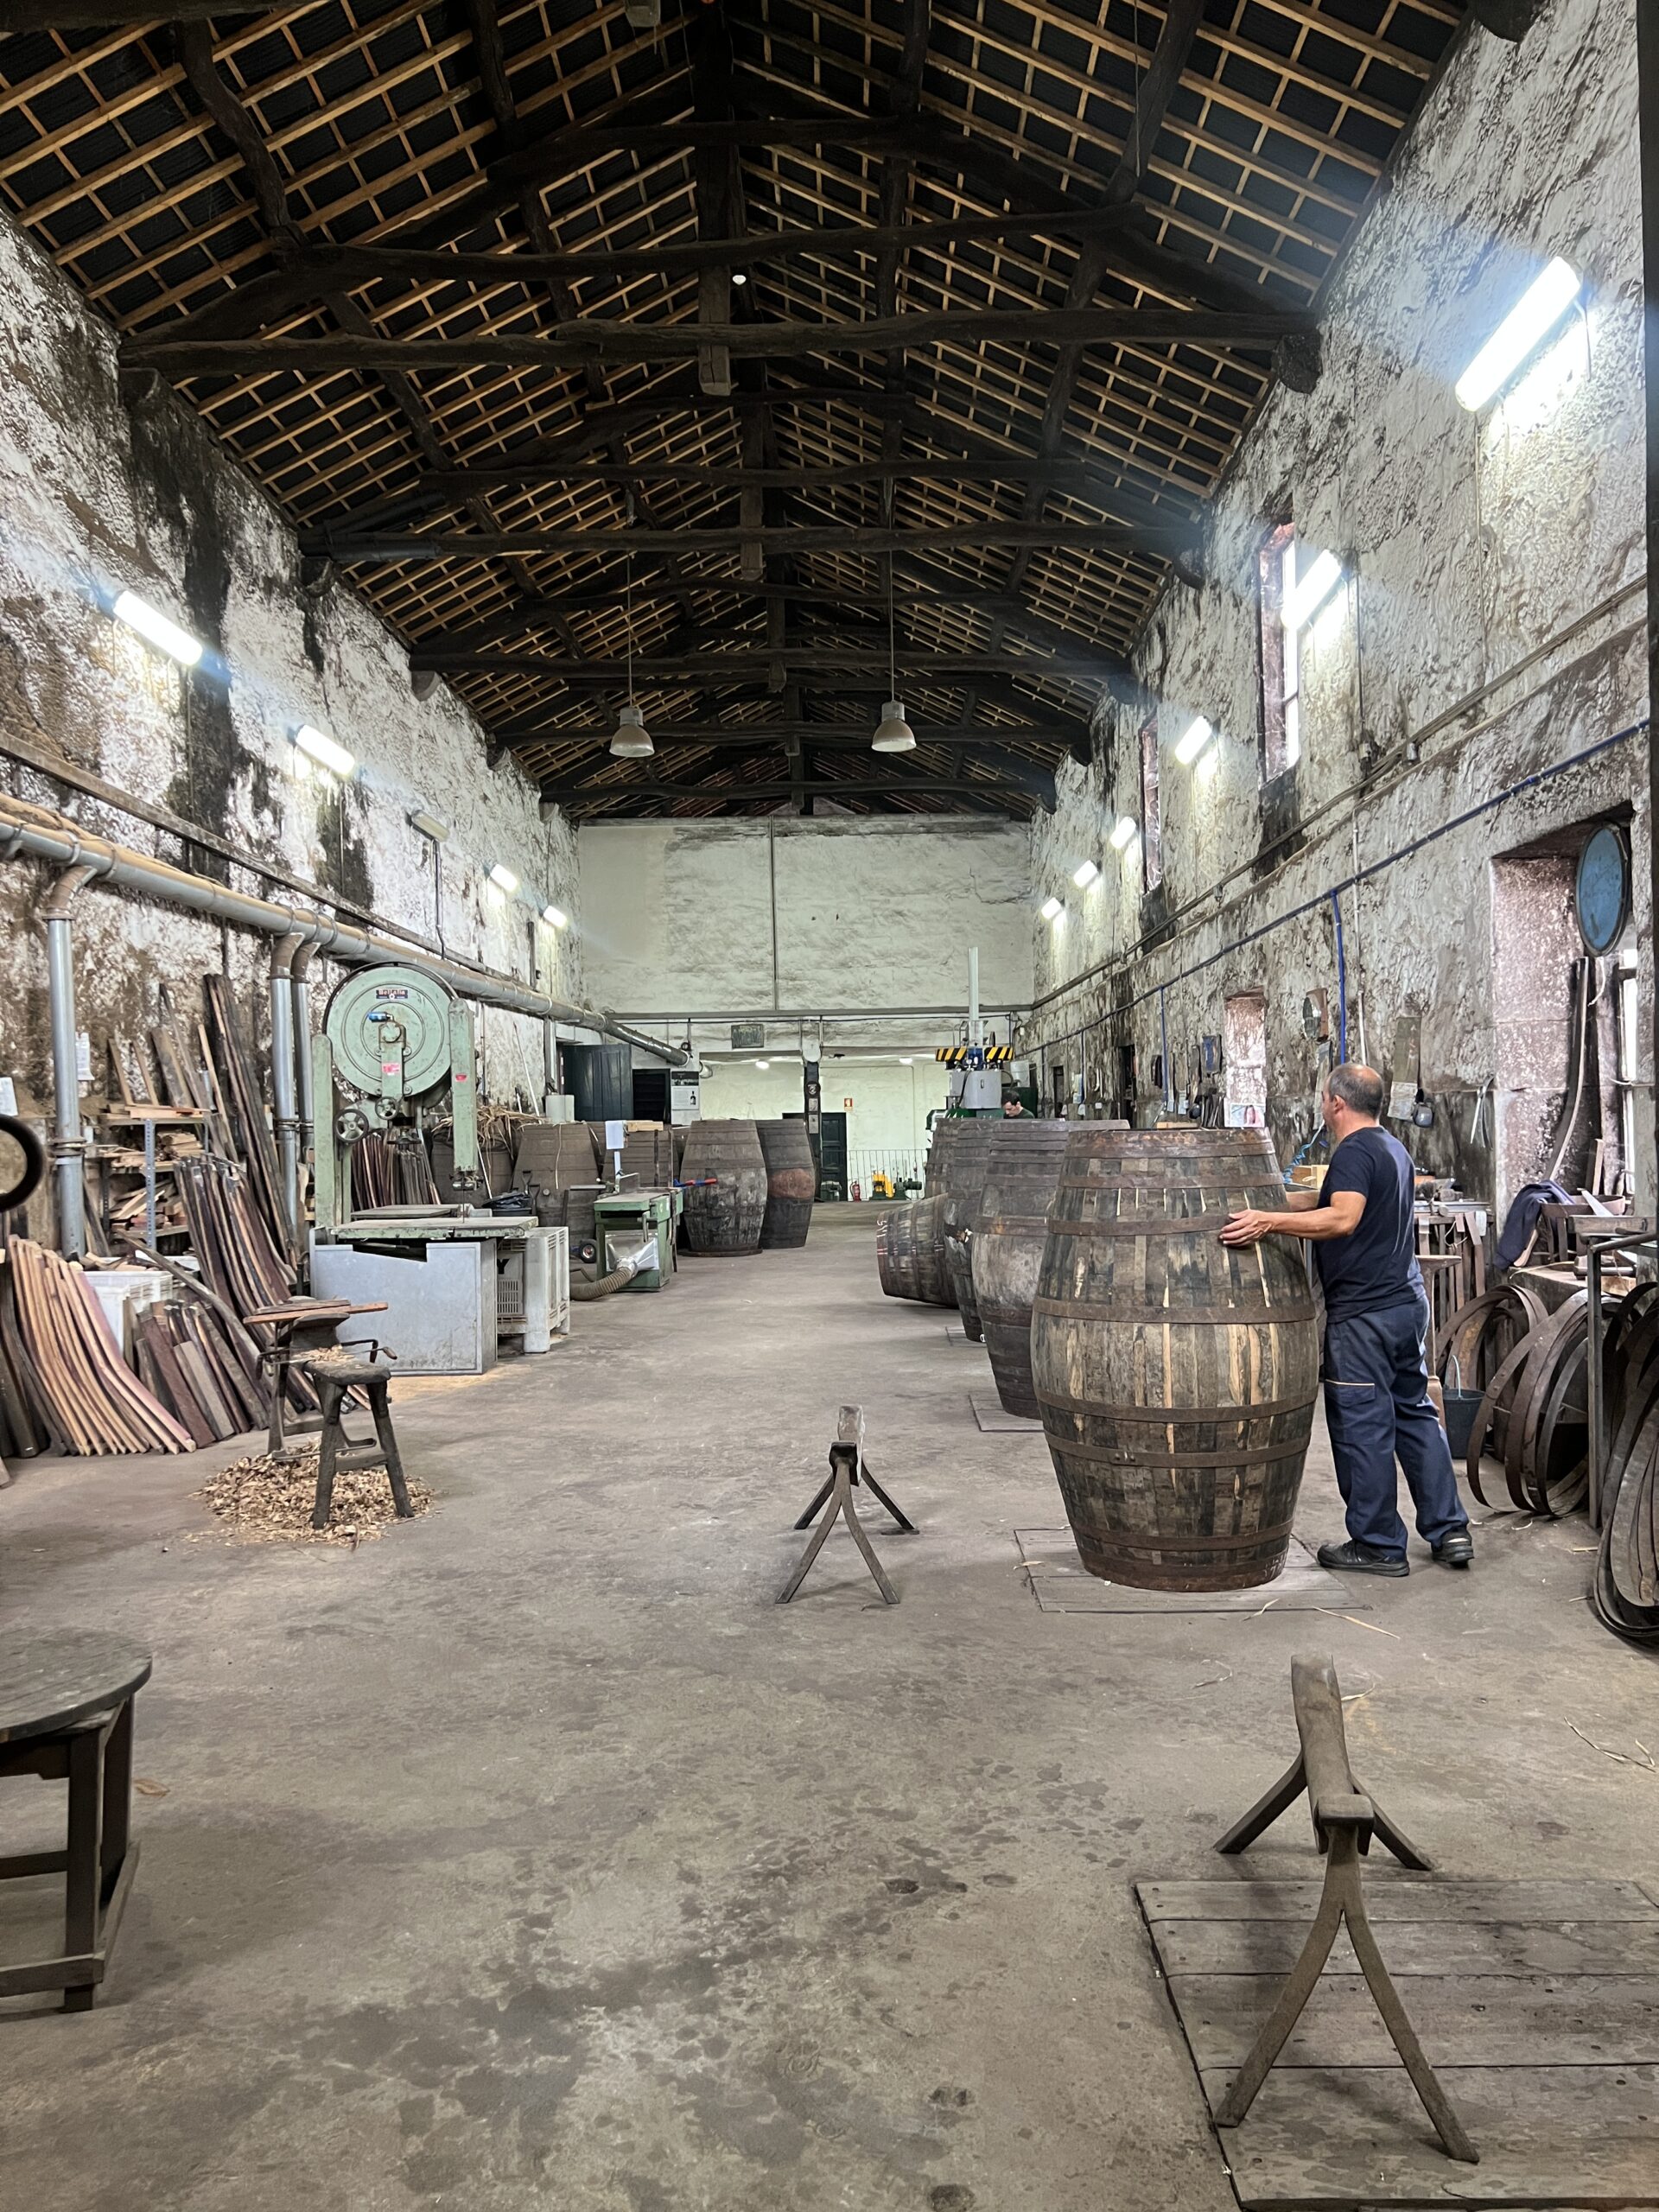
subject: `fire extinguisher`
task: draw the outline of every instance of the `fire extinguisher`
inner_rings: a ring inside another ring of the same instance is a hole
[[[861,1202],[862,1195],[861,1184],[855,1180],[853,1184],[851,1189],[851,1198],[854,1202]]]

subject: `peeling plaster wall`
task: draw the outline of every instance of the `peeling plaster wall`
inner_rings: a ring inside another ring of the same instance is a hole
[[[1136,667],[1159,704],[1165,881],[1146,898],[1138,846],[1121,857],[1104,844],[1115,817],[1140,814],[1137,711],[1107,709],[1091,768],[1063,771],[1061,807],[1033,831],[1033,877],[1069,902],[1058,928],[1035,928],[1039,1005],[1026,1038],[1096,1099],[1116,1096],[1119,1043],[1134,1047],[1142,1117],[1156,1107],[1152,1070],[1166,1022],[1174,1090],[1193,1088],[1202,1037],[1218,1034],[1230,994],[1266,991],[1270,1122],[1284,1158],[1309,1134],[1319,1073],[1302,1023],[1305,994],[1323,987],[1337,1007],[1336,930],[1329,889],[1377,862],[1392,862],[1342,896],[1350,1054],[1414,1080],[1393,1050],[1397,1022],[1421,1019],[1423,1084],[1438,1109],[1433,1130],[1408,1132],[1420,1164],[1503,1205],[1538,1146],[1503,1141],[1511,1107],[1539,1125],[1539,1100],[1497,1097],[1496,1141],[1469,1141],[1475,1094],[1497,1071],[1491,866],[1494,857],[1604,813],[1631,809],[1647,1072],[1652,1071],[1645,736],[1639,733],[1438,836],[1454,818],[1638,722],[1645,715],[1640,260],[1631,8],[1558,0],[1518,47],[1471,29],[1428,101],[1387,193],[1362,228],[1324,306],[1325,372],[1313,395],[1273,392],[1217,503],[1204,588],[1171,585],[1138,645]],[[1289,512],[1302,540],[1340,553],[1351,579],[1303,641],[1303,759],[1292,777],[1262,788],[1257,551],[1268,526]],[[1455,403],[1454,381],[1534,273],[1558,253],[1584,276],[1586,310],[1497,405],[1475,416]],[[1198,712],[1221,734],[1194,771],[1180,766],[1172,747]],[[1638,1115],[1638,1203],[1652,1205],[1650,1090]],[[1103,874],[1086,894],[1071,889],[1071,868],[1092,855]]]
[[[66,810],[99,834],[264,896],[373,913],[384,925],[575,1000],[582,995],[576,931],[558,934],[537,918],[545,898],[575,913],[575,842],[562,817],[542,822],[536,791],[513,767],[486,771],[480,725],[442,685],[423,704],[411,694],[405,649],[340,582],[307,591],[294,531],[265,495],[234,466],[194,416],[164,391],[129,412],[118,389],[114,340],[69,283],[10,222],[0,220],[0,741],[75,766],[315,888],[293,894],[244,866],[0,756],[13,795]],[[105,1038],[142,1032],[164,985],[194,1020],[202,970],[227,964],[254,1034],[264,1039],[267,943],[124,894],[91,888],[76,903],[78,1017],[93,1040],[92,1108],[104,1083]],[[50,1095],[39,868],[22,862],[0,868],[0,1072],[13,1073],[26,1106]],[[540,1025],[493,1009],[482,1020],[486,1092],[502,1097],[541,1075]],[[203,666],[188,677],[104,611],[125,586],[207,642]],[[356,781],[296,773],[290,733],[306,721],[331,732],[362,764]],[[438,908],[433,849],[406,821],[417,806],[450,824]],[[524,895],[510,902],[486,879],[498,860],[520,876]],[[313,968],[315,1010],[336,976],[320,962]]]

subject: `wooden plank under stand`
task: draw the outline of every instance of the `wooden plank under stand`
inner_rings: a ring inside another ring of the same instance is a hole
[[[1244,1879],[1138,1883],[1137,1895],[1217,2130],[1238,2202],[1252,2212],[1445,2205],[1599,2208],[1659,2206],[1659,1903],[1631,1881],[1464,1881],[1376,1872],[1361,1886],[1361,1859],[1374,1832],[1408,1867],[1427,1865],[1351,1777],[1332,1662],[1300,1658],[1293,1669],[1301,1757],[1219,1843],[1223,1853],[1241,1853],[1306,1789],[1326,1867],[1324,1882]]]

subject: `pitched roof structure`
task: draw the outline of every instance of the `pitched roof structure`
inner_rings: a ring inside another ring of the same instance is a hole
[[[1205,504],[1272,378],[1315,379],[1319,291],[1463,16],[1451,0],[327,0],[251,13],[178,0],[170,22],[135,0],[4,0],[0,36],[0,182],[9,204],[122,335],[124,370],[174,384],[298,521],[311,559],[337,564],[493,733],[576,818],[813,809],[1025,812],[1052,800],[1054,766],[1077,747],[1169,568],[1200,563]],[[919,742],[906,755],[872,753],[870,730],[895,683]],[[656,740],[651,759],[613,759],[608,738],[630,688]]]

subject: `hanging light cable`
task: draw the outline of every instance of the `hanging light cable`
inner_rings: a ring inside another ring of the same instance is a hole
[[[633,636],[632,616],[632,555],[630,548],[626,556],[625,590],[626,648],[627,702],[618,713],[617,727],[608,748],[613,758],[644,759],[654,754],[654,743],[634,701],[632,677]],[[630,523],[632,518],[632,494],[627,510]]]
[[[903,705],[897,695],[896,670],[896,637],[893,594],[893,556],[890,550],[887,556],[890,669],[889,697],[884,705],[881,717],[872,739],[872,750],[880,753],[895,753],[916,749],[917,740],[905,715]]]

